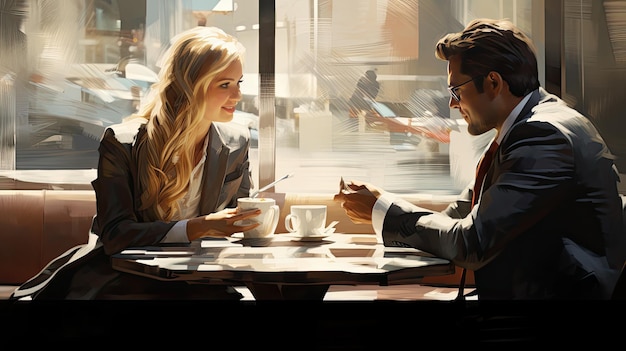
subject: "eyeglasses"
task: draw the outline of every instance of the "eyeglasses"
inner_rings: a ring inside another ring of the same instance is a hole
[[[461,97],[460,96],[456,91],[462,86],[466,84],[475,80],[475,79],[480,77],[481,76],[476,76],[462,83],[452,87],[449,87],[447,88],[451,96],[458,102],[460,102]]]

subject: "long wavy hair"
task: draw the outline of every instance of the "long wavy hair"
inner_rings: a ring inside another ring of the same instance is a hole
[[[196,27],[180,34],[172,39],[171,45],[163,55],[157,83],[153,84],[143,104],[135,116],[146,119],[147,136],[137,145],[138,175],[141,193],[139,210],[149,219],[169,221],[175,218],[180,211],[177,201],[185,195],[188,189],[188,183],[194,166],[193,161],[195,142],[200,137],[199,133],[206,133],[199,126],[205,114],[207,94],[211,82],[233,62],[239,59],[243,65],[245,50],[236,38],[215,27]]]

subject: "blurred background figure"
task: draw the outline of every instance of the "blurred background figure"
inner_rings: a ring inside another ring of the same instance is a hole
[[[371,102],[374,101],[378,94],[380,87],[375,70],[368,70],[358,81],[355,90],[350,99],[350,117],[356,118],[362,113],[371,110],[372,108]]]

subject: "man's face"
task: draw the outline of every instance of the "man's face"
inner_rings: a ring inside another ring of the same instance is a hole
[[[451,94],[449,105],[452,108],[458,108],[461,115],[468,125],[468,132],[472,135],[479,135],[496,127],[497,120],[497,115],[495,110],[492,105],[493,101],[492,95],[485,92],[485,89],[481,94],[476,87],[476,82],[480,82],[479,76],[471,76],[461,73],[461,59],[457,56],[451,56],[448,62],[448,84]],[[488,77],[484,76],[481,84],[485,87],[488,82]],[[458,101],[454,96],[458,97]]]

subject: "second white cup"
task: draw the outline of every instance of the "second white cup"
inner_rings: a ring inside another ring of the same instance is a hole
[[[302,237],[323,235],[326,224],[327,210],[327,205],[292,205],[290,208],[290,212],[285,218],[285,227],[289,232],[294,233]]]

